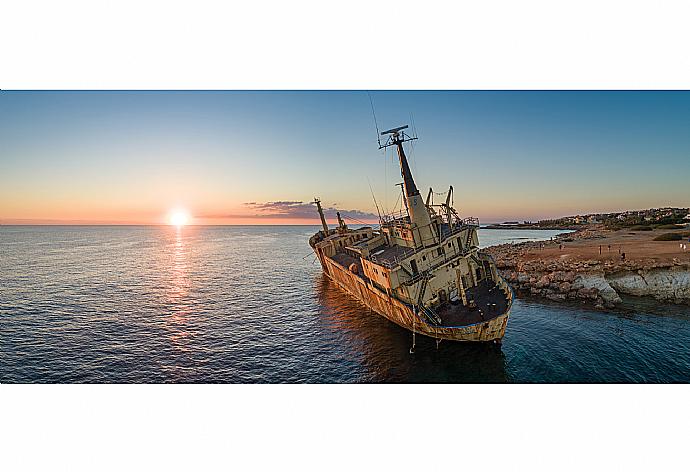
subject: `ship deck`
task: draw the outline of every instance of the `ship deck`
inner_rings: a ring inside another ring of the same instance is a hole
[[[461,327],[491,320],[506,313],[508,306],[508,300],[502,290],[492,280],[483,280],[476,286],[466,290],[467,301],[475,300],[475,307],[466,306],[460,301],[453,303],[449,302],[434,310],[441,320],[440,327]],[[338,252],[331,259],[340,265],[347,271],[352,263],[357,266],[358,270],[357,276],[371,283],[364,274],[361,260],[345,252]]]
[[[470,325],[493,319],[505,313],[508,307],[508,301],[504,293],[493,281],[486,280],[481,282],[475,287],[470,288],[466,290],[467,301],[475,300],[476,306],[474,309],[463,305],[460,301],[456,304],[448,303],[436,310],[437,315],[441,318],[442,322],[441,326],[450,327],[457,327]]]
[[[349,254],[343,252],[339,252],[330,258],[334,261],[343,267],[347,270],[349,270],[349,267],[354,263],[357,267],[358,271],[356,275],[364,280],[369,281],[369,280],[364,274],[362,263],[360,258],[355,257]]]
[[[376,251],[372,253],[372,255],[377,263],[393,264],[398,260],[404,258],[405,254],[406,256],[410,254],[415,251],[409,247],[396,245],[385,247],[381,250]]]

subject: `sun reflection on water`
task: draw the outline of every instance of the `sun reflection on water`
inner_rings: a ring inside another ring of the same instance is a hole
[[[190,286],[190,280],[187,272],[188,266],[187,256],[188,255],[184,240],[182,227],[175,227],[176,232],[172,250],[171,279],[171,283],[168,295],[168,301],[172,311],[169,319],[173,332],[171,339],[176,348],[182,351],[190,350],[184,341],[190,334],[186,329],[189,320],[190,310],[190,305],[187,297]]]

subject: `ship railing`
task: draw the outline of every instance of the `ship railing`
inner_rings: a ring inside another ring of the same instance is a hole
[[[480,225],[479,219],[475,217],[467,217],[462,220],[462,225],[469,226],[474,226],[479,227]]]
[[[409,286],[414,284],[425,279],[428,281],[432,278],[431,272],[436,268],[442,264],[442,263],[434,266],[422,272],[415,273],[410,279],[408,279],[402,282],[403,285]]]
[[[391,259],[385,259],[379,258],[375,255],[370,255],[370,260],[377,264],[385,267],[391,269],[398,266],[402,261],[418,252],[425,248],[417,249],[412,248],[408,248],[401,253],[397,255]]]
[[[389,213],[382,216],[381,220],[385,223],[398,221],[406,219],[408,216],[406,212],[404,211],[401,211],[397,212]]]
[[[441,238],[440,243],[442,243],[450,237],[459,233],[471,227],[479,228],[480,224],[478,219],[474,217],[469,217],[459,221],[455,223],[453,229],[447,232],[443,233]]]
[[[442,324],[442,320],[440,317],[433,309],[422,304],[410,304],[409,306],[418,320],[429,325],[435,325],[437,326]]]
[[[453,229],[448,232],[442,234],[442,238],[440,242],[442,243],[450,237],[468,228],[468,226],[463,223],[456,225]]]
[[[381,219],[383,227],[390,227],[401,228],[409,225],[409,218],[404,214],[397,214],[384,216]]]
[[[385,267],[389,269],[393,269],[402,263],[406,259],[429,248],[424,247],[419,248],[408,248],[399,254],[393,257],[392,259],[388,258],[385,259],[379,258],[375,255],[370,255],[368,259],[377,264]],[[466,218],[462,223],[455,228],[449,233],[445,234],[443,239],[440,240],[439,244],[442,244],[449,237],[462,231],[467,229],[470,226],[478,226],[478,220],[475,218]],[[466,246],[460,254],[464,256],[472,249]],[[472,220],[469,224],[464,222],[468,220]]]
[[[422,273],[418,273],[414,275],[413,276],[413,277],[402,282],[403,285],[410,286],[424,279],[426,275],[426,272]]]
[[[433,309],[422,304],[418,305],[422,312],[431,324],[436,325],[442,325],[442,320],[438,315]]]
[[[496,263],[494,257],[490,254],[481,250],[476,253],[477,257],[481,260],[485,260],[489,262],[496,267]]]
[[[429,278],[428,275],[438,268],[458,258],[463,257],[472,256],[472,248],[466,248],[462,250],[462,251],[450,256],[444,255],[444,259],[436,263],[424,271],[416,274],[413,277],[402,282],[403,285],[409,286],[414,284],[425,278]]]
[[[496,270],[497,280],[493,281],[498,285],[505,294],[508,300],[511,305],[514,297],[513,288],[507,283],[503,277],[499,275]],[[491,254],[481,251],[480,250],[477,254],[480,260],[486,260],[490,262],[495,268],[496,266],[495,259]]]

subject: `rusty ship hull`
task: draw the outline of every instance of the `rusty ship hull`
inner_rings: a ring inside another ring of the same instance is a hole
[[[389,295],[328,257],[323,257],[322,262],[324,274],[341,289],[379,315],[400,326],[415,333],[438,339],[457,341],[487,342],[503,340],[510,313],[510,309],[499,315],[486,321],[481,321],[463,326],[437,326],[431,325],[419,315],[412,306]],[[503,282],[505,291],[509,305],[512,305],[513,294],[509,286]]]
[[[492,257],[480,250],[478,237],[479,221],[472,217],[461,218],[453,206],[453,187],[449,186],[444,203],[434,204],[434,193],[430,187],[426,200],[422,199],[409,167],[403,144],[417,138],[406,135],[406,125],[380,133],[388,136],[388,141],[379,148],[393,147],[397,149],[401,173],[401,201],[405,210],[379,216],[378,230],[366,225],[352,230],[337,211],[337,226],[330,229],[319,199],[314,200],[323,228],[310,238],[309,243],[320,262],[324,272],[333,282],[375,312],[415,334],[453,341],[500,342],[504,336],[513,300],[513,292],[499,274]]]

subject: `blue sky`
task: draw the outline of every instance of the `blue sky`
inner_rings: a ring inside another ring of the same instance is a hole
[[[304,222],[304,206],[277,205],[272,214],[270,202],[306,202],[319,195],[327,206],[374,213],[369,181],[382,205],[390,209],[396,204],[399,173],[394,157],[378,150],[368,94],[361,91],[273,92],[0,92],[0,221],[159,222],[171,207],[186,207],[197,222]],[[534,219],[580,213],[664,206],[688,206],[690,171],[690,92],[479,92],[371,91],[380,129],[414,122],[419,139],[409,153],[415,180],[424,194],[430,185],[439,193],[454,185],[456,206],[464,216],[479,216],[484,222],[511,219]],[[266,209],[258,214],[251,201]]]

